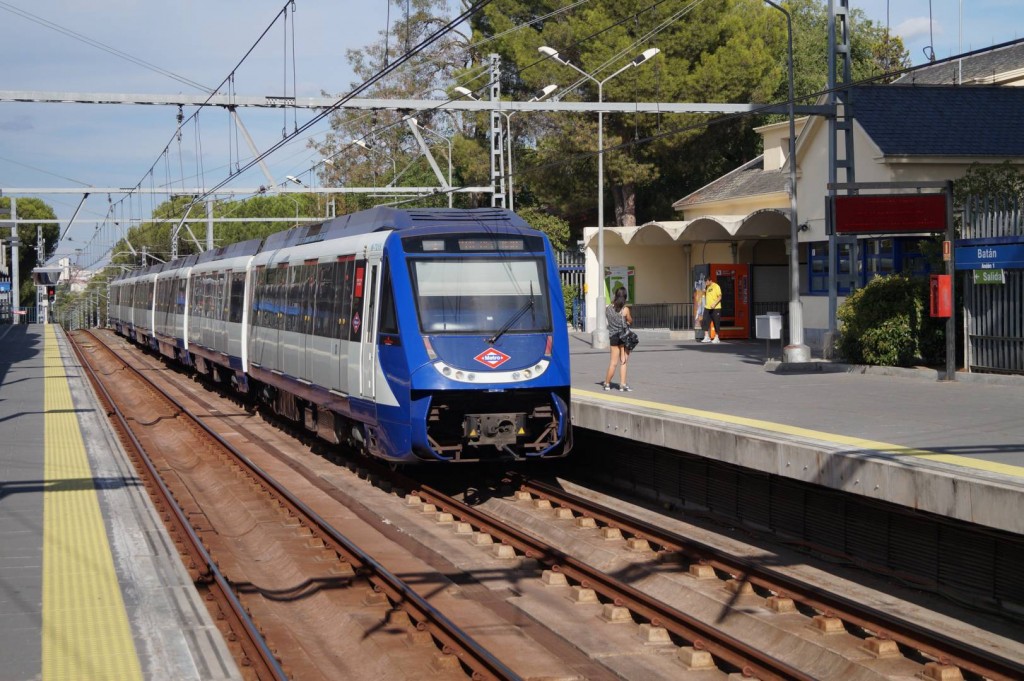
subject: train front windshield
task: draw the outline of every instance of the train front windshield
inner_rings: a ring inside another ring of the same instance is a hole
[[[497,333],[548,332],[552,329],[544,260],[540,258],[513,258],[462,257],[458,258],[416,259],[411,261],[413,288],[422,333],[434,335],[449,333],[491,335]]]

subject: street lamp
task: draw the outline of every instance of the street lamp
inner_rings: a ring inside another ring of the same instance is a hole
[[[393,157],[385,152],[374,146],[370,145],[361,139],[356,139],[348,143],[348,146],[353,145],[359,146],[365,150],[385,155],[389,158],[393,167],[393,178],[389,185],[392,186],[397,182],[397,166]]]
[[[790,270],[789,333],[789,343],[784,350],[784,362],[810,362],[810,351],[803,338],[802,304],[799,292],[799,267],[796,160],[795,101],[792,23],[790,13],[772,0],[765,0],[765,2],[785,15],[787,23],[788,45],[788,71],[789,167],[790,203],[790,246],[789,263]]]
[[[603,112],[599,106],[598,113],[598,288],[595,327],[592,337],[592,348],[605,349],[609,344],[607,325],[602,309],[604,296],[604,213],[603,150]],[[563,65],[570,67],[598,86],[598,101],[599,105],[603,102],[603,84],[627,70],[641,65],[655,56],[661,51],[657,48],[649,48],[606,78],[599,80],[568,61],[560,57],[558,51],[548,46],[540,46],[537,50]]]
[[[499,111],[500,114],[505,117],[506,123],[506,134],[508,165],[508,208],[514,211],[513,184],[512,153],[512,136],[510,120],[511,116],[518,111],[512,111],[507,113]],[[540,101],[547,97],[558,88],[557,84],[549,84],[543,88],[537,95],[526,101],[531,102]],[[469,89],[458,85],[454,90],[462,95],[479,101],[479,98]]]
[[[409,124],[417,128],[433,135],[441,139],[447,143],[448,147],[448,207],[453,208],[452,173],[452,142],[451,138],[446,137],[435,131],[421,125],[416,118],[410,117],[408,119]]]

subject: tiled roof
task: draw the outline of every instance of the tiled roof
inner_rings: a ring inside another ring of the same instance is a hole
[[[763,156],[760,156],[674,203],[673,207],[679,211],[691,205],[709,202],[785,191],[788,173],[781,170],[765,171],[763,167]]]
[[[1011,158],[1024,156],[1024,87],[974,86],[913,86],[879,85],[852,88],[853,116],[886,156],[951,156]]]
[[[958,71],[962,67],[962,83],[969,84],[976,79],[982,79],[1024,68],[1024,42],[1022,42],[961,59],[948,61],[939,64],[922,67],[902,76],[892,83],[898,85],[923,85],[956,84]]]

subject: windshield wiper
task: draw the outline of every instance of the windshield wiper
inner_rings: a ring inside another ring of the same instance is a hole
[[[535,298],[533,290],[532,281],[530,287],[530,297],[509,321],[504,325],[490,338],[486,342],[493,345],[502,336],[515,324],[520,320],[527,311],[534,307],[535,303]]]

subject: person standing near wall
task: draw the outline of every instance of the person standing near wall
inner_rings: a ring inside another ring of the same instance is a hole
[[[701,342],[704,343],[720,343],[721,331],[721,318],[722,294],[720,286],[714,281],[709,278],[705,284],[703,321],[704,337]],[[715,332],[715,337],[713,341],[709,334],[709,329],[712,322],[714,324]]]

